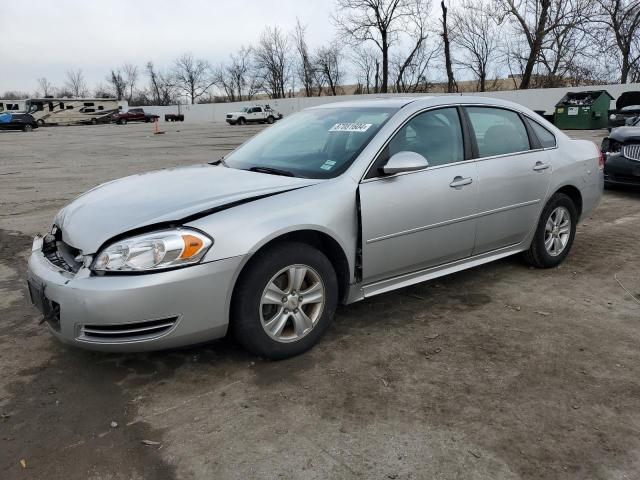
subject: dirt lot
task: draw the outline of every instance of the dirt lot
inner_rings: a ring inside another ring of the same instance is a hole
[[[273,478],[458,479],[640,479],[640,307],[616,280],[640,297],[640,192],[608,190],[599,209],[580,226],[571,256],[560,268],[546,271],[529,269],[515,257],[342,308],[322,343],[306,355],[277,363],[250,357],[229,340],[179,351],[134,355],[106,355],[65,347],[52,339],[27,300],[24,275],[32,234],[47,230],[56,211],[77,194],[101,182],[136,172],[215,159],[262,127],[165,125],[166,135],[153,136],[148,125],[48,128],[28,134],[8,132],[0,134],[0,479],[269,479]],[[603,132],[577,133],[598,142]]]

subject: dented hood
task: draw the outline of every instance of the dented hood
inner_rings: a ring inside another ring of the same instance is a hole
[[[79,196],[59,212],[54,222],[61,230],[65,242],[87,254],[95,253],[102,244],[113,237],[141,227],[166,222],[176,222],[233,204],[318,183],[320,180],[285,177],[228,168],[222,166],[201,165],[197,166],[163,170],[130,176],[101,185]]]

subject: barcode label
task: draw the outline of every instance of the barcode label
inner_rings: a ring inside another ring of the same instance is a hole
[[[337,123],[328,131],[333,132],[366,132],[373,124],[361,123]]]

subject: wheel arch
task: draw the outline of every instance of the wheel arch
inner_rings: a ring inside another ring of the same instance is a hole
[[[323,253],[329,260],[334,268],[337,278],[339,290],[339,301],[344,302],[348,296],[351,273],[351,268],[346,253],[338,241],[328,233],[316,229],[308,228],[303,229],[293,230],[278,234],[274,237],[263,240],[241,266],[234,282],[232,296],[235,295],[236,289],[240,279],[247,272],[254,260],[258,257],[260,253],[280,243],[289,241],[294,242],[304,243],[317,249]]]
[[[561,193],[566,195],[572,200],[576,207],[578,215],[578,219],[580,219],[582,214],[583,206],[583,200],[581,191],[573,185],[567,184],[557,189],[554,193]]]

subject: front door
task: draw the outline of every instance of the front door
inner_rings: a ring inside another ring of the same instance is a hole
[[[461,259],[471,255],[474,243],[478,197],[478,185],[475,161],[466,160],[460,119],[456,108],[441,108],[420,113],[407,122],[392,139],[374,164],[375,169],[383,165],[394,154],[401,151],[413,151],[424,156],[429,163],[429,167],[421,171],[385,176],[377,171],[370,172],[359,187],[362,221],[362,256],[363,280],[365,284]]]
[[[488,107],[467,107],[471,128],[471,136],[476,139],[478,152],[479,206],[479,214],[474,255],[521,243],[537,224],[538,217],[549,186],[552,170],[548,152],[532,144],[523,120],[518,113],[507,109]]]

